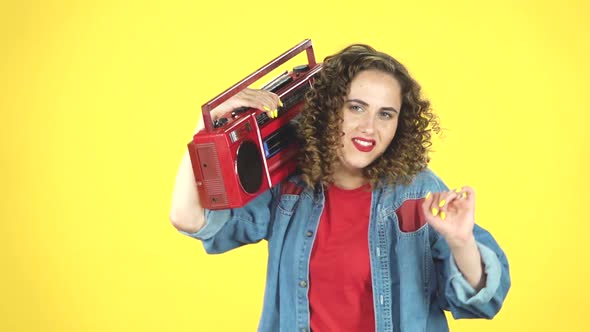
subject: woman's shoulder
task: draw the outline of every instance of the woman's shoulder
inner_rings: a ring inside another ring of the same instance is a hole
[[[415,193],[419,195],[425,194],[428,192],[436,192],[449,190],[445,184],[439,176],[435,172],[428,168],[425,168],[414,176],[408,184],[401,184],[389,186],[391,190],[401,191],[406,192],[411,192]]]
[[[419,186],[424,186],[439,187],[437,191],[446,190],[446,186],[442,180],[435,172],[428,168],[426,168],[417,174],[412,182],[412,184]]]

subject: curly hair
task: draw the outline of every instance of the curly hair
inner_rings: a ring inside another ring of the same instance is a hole
[[[377,51],[368,45],[353,44],[339,52],[324,59],[323,67],[316,77],[313,86],[305,96],[305,102],[299,123],[299,131],[301,147],[298,157],[298,166],[305,184],[312,187],[317,184],[327,184],[333,182],[334,165],[338,164],[341,145],[343,115],[342,111],[345,99],[349,92],[351,82],[358,73],[367,70],[378,70],[392,75],[401,85],[402,103],[397,129],[394,138],[383,154],[363,169],[363,176],[368,179],[372,186],[384,184],[408,184],[418,172],[426,168],[429,161],[428,153],[431,146],[431,132],[440,133],[439,118],[432,112],[429,101],[421,96],[421,87],[410,75],[405,67],[390,55]]]

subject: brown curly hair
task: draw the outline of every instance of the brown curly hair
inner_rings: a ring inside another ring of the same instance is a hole
[[[429,101],[421,96],[421,87],[409,74],[406,68],[394,58],[367,45],[361,44],[352,44],[336,54],[326,57],[321,70],[316,77],[313,86],[305,96],[305,105],[300,115],[299,130],[301,148],[298,157],[298,165],[304,182],[309,186],[332,183],[333,179],[333,166],[339,163],[338,153],[342,145],[341,141],[343,116],[342,111],[345,99],[349,92],[351,81],[359,72],[372,69],[391,74],[401,84],[402,104],[396,133],[391,143],[380,157],[363,169],[363,174],[373,186],[383,184],[408,184],[418,172],[426,168],[429,161],[428,153],[431,146],[431,132],[440,133],[439,119],[431,110]]]

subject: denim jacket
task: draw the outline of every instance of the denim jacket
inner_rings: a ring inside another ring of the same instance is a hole
[[[435,332],[448,331],[448,326],[443,310],[450,310],[454,318],[492,318],[500,309],[510,287],[509,267],[506,256],[490,234],[475,224],[474,233],[487,277],[485,286],[477,292],[470,286],[456,266],[445,239],[425,222],[421,207],[426,193],[449,190],[430,169],[418,174],[410,185],[377,186],[372,192],[369,232],[369,246],[376,331],[430,331]],[[221,253],[246,244],[259,242],[263,239],[268,240],[268,266],[263,309],[258,331],[310,331],[310,321],[308,289],[310,255],[324,202],[324,194],[321,188],[306,188],[296,175],[258,196],[244,207],[230,210],[205,211],[206,225],[196,233],[182,233],[201,240],[208,253]]]

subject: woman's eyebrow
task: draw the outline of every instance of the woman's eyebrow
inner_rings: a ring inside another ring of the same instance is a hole
[[[346,102],[347,103],[353,102],[361,104],[364,106],[368,106],[370,105],[366,102],[362,100],[358,99],[347,99]],[[383,107],[379,109],[382,111],[392,111],[396,113],[399,113],[399,111],[393,107]]]
[[[358,99],[347,99],[346,102],[355,102],[361,104],[365,106],[369,106],[369,104],[362,100]]]

